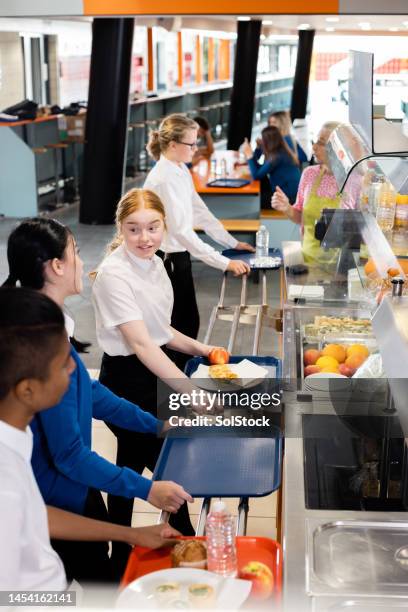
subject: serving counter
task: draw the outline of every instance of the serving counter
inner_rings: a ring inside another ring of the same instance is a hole
[[[384,232],[377,223],[375,213],[362,205],[364,173],[358,168],[345,175],[345,194],[354,196],[354,210],[329,211],[323,233],[317,229],[321,242],[320,262],[305,266],[300,242],[283,242],[283,379],[285,414],[285,442],[283,488],[284,609],[289,611],[358,610],[370,611],[408,608],[408,485],[407,458],[408,412],[406,400],[408,393],[408,297],[392,296],[392,287],[404,287],[405,275],[401,260],[396,258],[395,243],[399,253],[405,253],[408,243],[408,232]],[[356,361],[355,368],[347,364],[352,345],[370,357]],[[329,365],[316,362],[323,348]],[[337,356],[342,368],[329,360]],[[350,177],[353,184],[352,190],[348,189]],[[346,349],[347,360],[341,354]]]

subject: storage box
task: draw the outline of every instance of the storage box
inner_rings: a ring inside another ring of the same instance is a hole
[[[58,117],[58,126],[60,138],[62,140],[70,142],[77,141],[83,141],[85,137],[86,112],[71,116],[62,115]]]

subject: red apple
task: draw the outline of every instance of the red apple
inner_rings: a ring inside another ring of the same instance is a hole
[[[356,370],[355,369],[350,367],[343,363],[339,365],[339,373],[343,375],[348,377],[352,377],[354,374]]]
[[[239,571],[239,578],[246,580],[250,580],[252,583],[251,595],[258,600],[266,600],[272,594],[274,586],[274,579],[272,571],[263,563],[256,561],[250,561]]]
[[[215,347],[209,352],[208,359],[211,365],[223,365],[228,363],[230,355],[226,349],[222,347]]]
[[[304,356],[304,364],[305,366],[314,365],[319,357],[321,356],[321,352],[319,350],[315,349],[309,349],[305,351]]]
[[[316,365],[309,365],[305,367],[304,372],[305,377],[310,375],[313,374],[318,373],[321,371],[321,367]]]

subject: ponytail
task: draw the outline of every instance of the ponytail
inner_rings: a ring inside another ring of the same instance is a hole
[[[171,114],[162,121],[158,129],[151,132],[148,144],[146,148],[153,159],[159,160],[161,153],[164,153],[172,141],[175,142],[182,142],[186,130],[198,130],[199,126],[195,121],[182,114]]]
[[[161,153],[161,149],[159,131],[155,130],[150,133],[149,141],[146,148],[151,157],[155,160],[158,161],[160,157]]]

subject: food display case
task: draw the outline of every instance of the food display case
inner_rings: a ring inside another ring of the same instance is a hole
[[[401,138],[398,153],[374,154],[373,148],[354,126],[342,125],[332,133],[328,147],[329,158],[342,197],[339,210],[324,210],[315,230],[321,249],[320,262],[304,264],[301,242],[282,242],[284,269],[283,356],[282,378],[285,404],[285,443],[283,508],[284,592],[285,609],[308,610],[372,609],[387,610],[397,607],[408,607],[408,575],[403,535],[408,525],[408,458],[406,442],[408,435],[408,301],[408,226],[408,153],[401,153]]]

